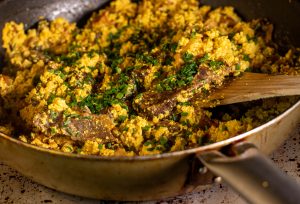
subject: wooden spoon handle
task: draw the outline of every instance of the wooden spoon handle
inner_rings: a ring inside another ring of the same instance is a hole
[[[221,102],[217,105],[223,105],[255,100],[260,99],[279,96],[285,96],[300,95],[300,76],[282,75],[273,75],[253,73],[244,73],[243,76],[239,77],[223,87],[218,89],[209,96],[209,100],[218,100]]]

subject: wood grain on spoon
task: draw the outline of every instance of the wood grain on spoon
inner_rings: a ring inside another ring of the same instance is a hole
[[[285,96],[300,95],[300,76],[286,75],[273,75],[254,73],[244,73],[242,76],[235,79],[223,87],[217,89],[209,96],[208,100],[219,100],[219,103],[216,105],[223,105],[236,103],[256,100],[266,98],[281,96]]]

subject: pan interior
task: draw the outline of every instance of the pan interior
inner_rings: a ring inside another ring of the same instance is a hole
[[[90,16],[91,12],[100,8],[106,5],[108,1],[85,1],[75,1],[73,0],[57,1],[25,1],[26,9],[17,3],[19,1],[10,0],[12,1],[3,1],[0,5],[0,12],[2,8],[6,8],[0,18],[0,22],[7,22],[8,21],[13,20],[26,23],[26,27],[29,28],[35,25],[39,16],[42,15],[51,20],[59,16],[62,16],[71,21],[75,21],[82,25],[86,22],[86,19]],[[289,22],[289,24],[285,22],[281,23],[280,21],[284,18],[275,18],[274,22],[277,27],[275,30],[275,39],[277,39],[279,44],[285,45],[289,44],[300,45],[298,36],[300,29],[298,28],[299,24]],[[236,1],[226,1],[226,5],[233,5],[245,18],[245,19],[264,16],[272,20],[276,15],[269,13],[267,9],[264,9],[259,12],[249,12],[253,9],[245,9],[246,1],[239,1],[245,3],[236,3]],[[292,3],[287,4],[283,9],[299,9],[299,3],[293,0]],[[252,1],[251,6],[247,2],[247,6],[259,7],[260,8],[268,6],[260,1]],[[223,5],[223,1],[220,5],[217,1],[211,1],[207,2],[203,1],[205,3],[215,6]],[[272,9],[273,13],[281,11],[277,5],[278,11],[276,9]],[[297,14],[293,12],[287,12],[292,15]],[[1,31],[4,24],[0,23]],[[11,6],[16,2],[18,6]],[[295,19],[294,16],[291,16],[290,19]],[[12,8],[12,10],[7,9],[7,7]],[[259,15],[261,11],[263,14]],[[21,8],[23,12],[20,12]],[[2,64],[3,60],[1,60]]]

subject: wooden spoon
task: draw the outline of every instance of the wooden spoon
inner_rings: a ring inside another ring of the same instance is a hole
[[[219,102],[215,105],[223,105],[236,103],[250,101],[267,98],[281,96],[285,96],[300,95],[300,76],[286,75],[273,75],[254,73],[244,73],[242,76],[235,79],[229,83],[217,89],[208,97],[208,101],[216,100]]]

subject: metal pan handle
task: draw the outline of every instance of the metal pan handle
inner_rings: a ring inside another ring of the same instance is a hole
[[[235,155],[231,157],[223,154],[218,151],[214,151],[198,155],[198,157],[207,168],[214,173],[219,176],[249,202],[252,203],[273,203],[271,204],[280,203],[300,203],[300,185],[277,168],[266,156],[262,155],[254,145],[249,143],[239,143],[233,146],[232,150]]]

